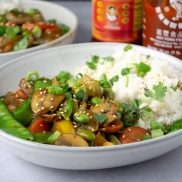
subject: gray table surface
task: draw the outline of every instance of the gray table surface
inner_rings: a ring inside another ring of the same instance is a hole
[[[128,166],[110,169],[99,170],[85,171],[79,171],[61,170],[48,168],[36,165],[28,162],[14,155],[0,144],[0,181],[3,182],[123,182],[182,182],[182,146],[171,152],[157,158],[144,162]],[[58,4],[62,5],[68,8],[74,12],[77,16],[79,20],[78,34],[74,43],[90,42],[91,38],[91,2],[77,1],[78,2],[64,1],[52,1]]]

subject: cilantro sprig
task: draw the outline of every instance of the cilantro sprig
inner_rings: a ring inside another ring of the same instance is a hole
[[[159,81],[158,85],[153,85],[152,90],[151,90],[147,88],[145,88],[145,96],[150,97],[159,101],[159,102],[163,102],[163,98],[164,98],[167,91],[167,87],[162,84],[164,83],[160,82]]]
[[[101,124],[107,119],[107,118],[106,114],[102,114],[94,113],[94,116],[93,116],[96,121]]]
[[[82,101],[87,100],[87,96],[85,91],[83,90],[85,89],[80,88],[82,89],[79,89],[76,93],[76,98],[77,100],[81,100]]]
[[[136,125],[139,119],[140,118],[141,118],[145,121],[149,119],[150,118],[152,113],[152,109],[147,106],[145,106],[141,108],[140,109],[141,101],[142,100],[136,99],[133,100],[129,103],[124,103],[126,102],[120,103],[120,105],[123,109],[124,115],[123,120],[124,124],[126,127],[134,125]]]
[[[90,69],[95,70],[97,69],[97,64],[100,58],[98,57],[100,56],[95,55],[93,57],[92,55],[92,59],[91,62],[86,62],[87,65]]]

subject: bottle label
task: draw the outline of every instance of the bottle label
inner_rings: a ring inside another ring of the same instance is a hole
[[[104,41],[113,42],[111,41],[120,42],[133,42],[140,39],[141,37],[142,24],[143,12],[143,0],[93,0],[92,9],[92,16],[93,14],[92,23],[92,33],[94,38],[100,40],[100,41]]]
[[[169,2],[165,1],[159,6],[155,6],[153,7],[149,2],[145,2],[144,6],[145,8],[144,20],[143,31],[143,45],[156,50],[170,54],[179,58],[182,59],[182,1],[180,0],[170,0]]]

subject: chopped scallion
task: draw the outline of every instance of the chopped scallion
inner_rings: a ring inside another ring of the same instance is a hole
[[[30,81],[34,82],[39,79],[39,72],[37,71],[29,71],[27,74],[27,79]]]

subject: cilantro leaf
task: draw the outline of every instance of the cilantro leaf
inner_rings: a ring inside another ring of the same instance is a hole
[[[111,88],[111,84],[110,83],[107,79],[107,78],[106,74],[102,74],[99,79],[99,85],[103,88]]]
[[[121,75],[124,76],[130,73],[130,68],[123,68],[121,71]]]
[[[162,84],[164,83],[159,82],[159,84],[157,85],[153,85],[152,90],[145,88],[145,96],[150,97],[157,100],[161,102],[163,102],[163,98],[164,98],[167,91],[167,87]]]
[[[141,62],[137,65],[136,69],[137,67],[137,75],[141,77],[145,77],[148,71],[149,72],[151,69],[152,68],[148,65],[142,62]]]
[[[93,116],[96,121],[101,124],[107,119],[107,118],[106,114],[100,114],[94,113],[94,116]]]
[[[171,87],[174,91],[175,92],[177,90],[178,86],[175,87],[171,86],[170,89]]]
[[[86,62],[87,65],[90,69],[95,70],[97,69],[96,63],[97,64],[100,58],[98,57],[100,56],[95,55],[93,56],[92,57],[92,61],[90,62]]]
[[[117,82],[119,80],[119,76],[117,75],[113,77],[109,80],[113,86],[114,82]]]
[[[148,59],[152,56],[149,55],[147,55],[146,58]]]
[[[79,89],[76,93],[76,99],[78,100],[82,100],[83,101],[87,99],[86,93],[85,93],[84,89]]]
[[[125,46],[123,50],[126,52],[132,49],[133,48],[132,45],[129,44]]]
[[[140,117],[145,121],[149,120],[151,116],[152,112],[152,109],[150,107],[146,106],[145,106],[141,108],[139,112],[140,113]]]
[[[97,69],[96,65],[94,63],[90,62],[86,62],[87,65],[90,69],[95,70]]]
[[[114,61],[114,58],[111,56],[107,56],[109,57],[102,58],[108,62],[110,62]]]

